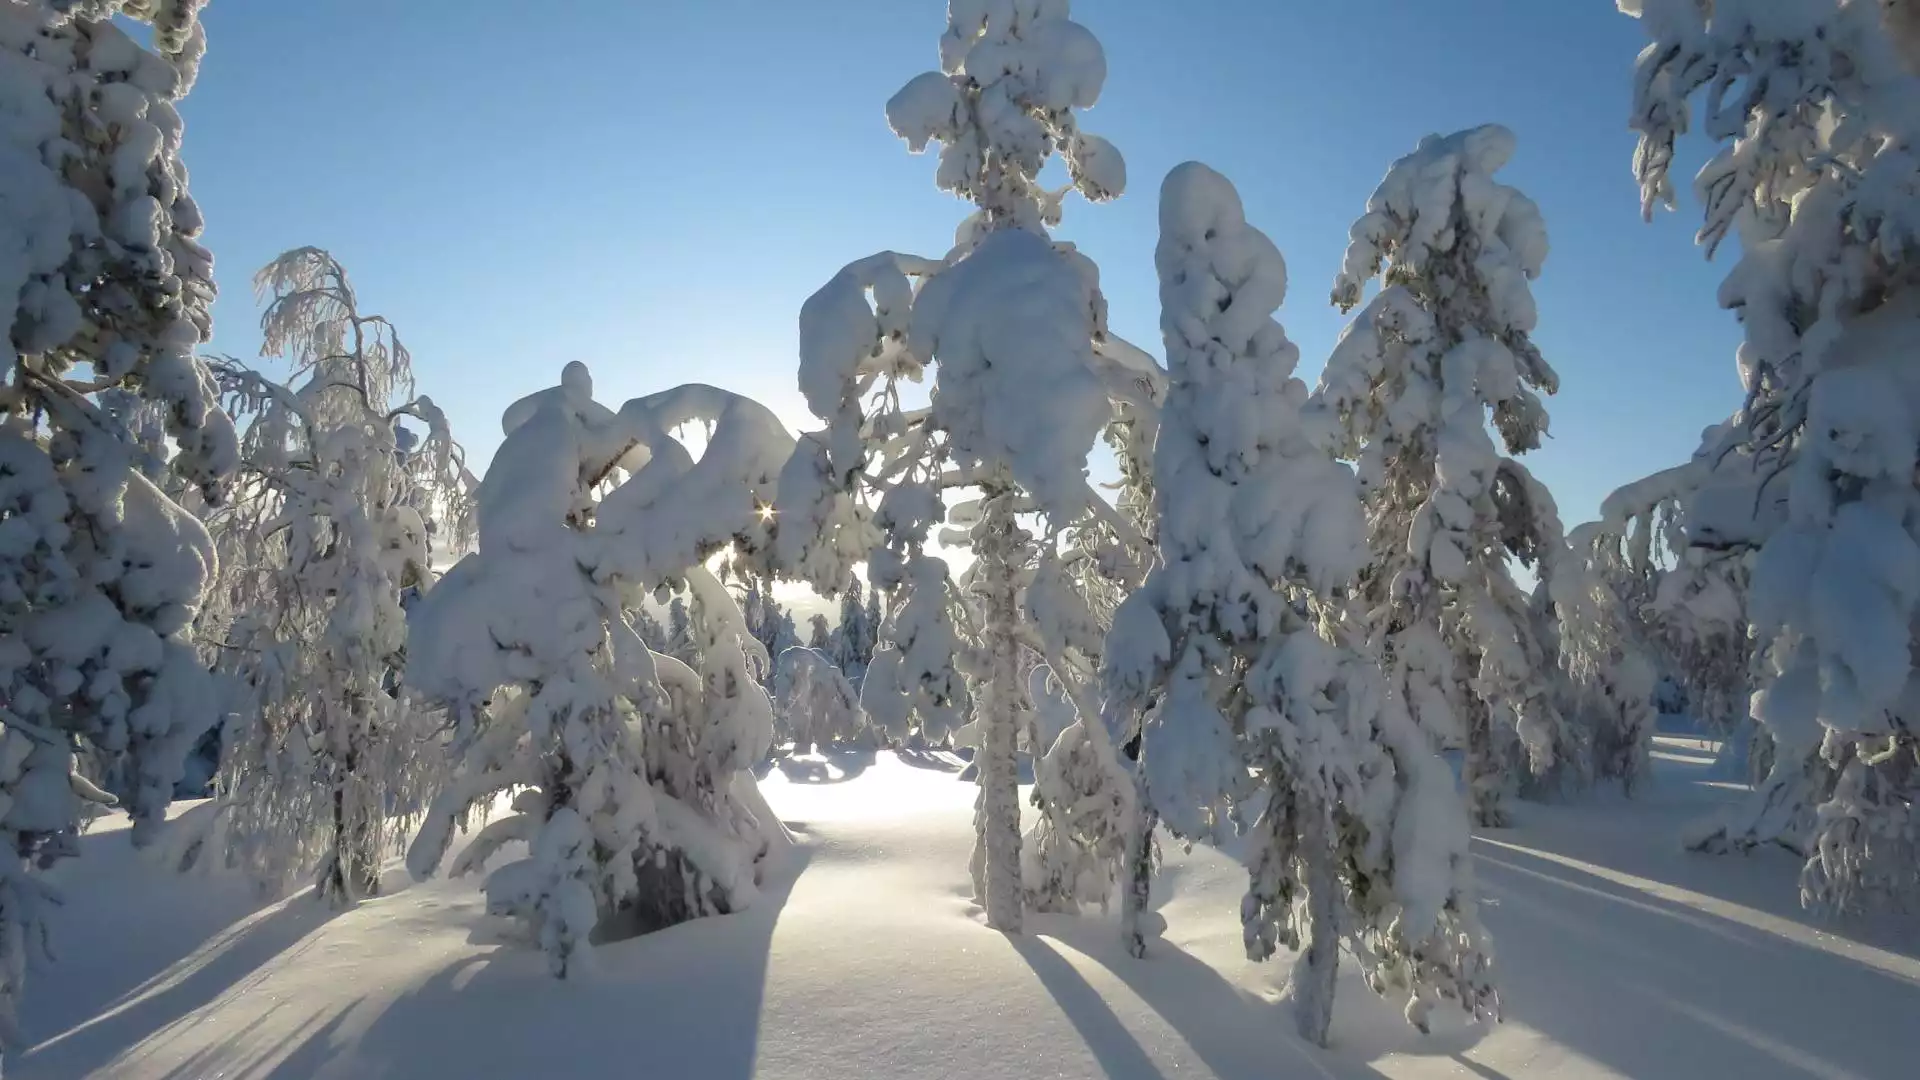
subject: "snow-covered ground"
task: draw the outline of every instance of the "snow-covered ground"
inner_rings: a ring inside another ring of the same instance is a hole
[[[840,757],[791,763],[764,782],[770,801],[802,839],[779,886],[748,914],[709,919],[601,950],[592,979],[553,982],[538,951],[501,943],[472,880],[411,885],[391,872],[392,894],[333,917],[305,896],[257,911],[233,883],[170,877],[132,860],[122,829],[98,828],[61,876],[106,878],[57,914],[61,963],[35,973],[23,1019],[41,1042],[7,1069],[8,1080],[112,1080],[662,1077],[684,1080],[915,1078],[1461,1078],[1894,1080],[1920,1061],[1920,934],[1911,923],[1817,924],[1795,907],[1791,856],[1708,857],[1678,851],[1674,827],[1735,793],[1708,778],[1711,746],[1663,736],[1657,789],[1638,801],[1520,807],[1521,826],[1475,839],[1479,878],[1498,952],[1507,1020],[1490,1029],[1453,1022],[1424,1038],[1350,978],[1342,981],[1330,1052],[1297,1042],[1284,1003],[1286,963],[1255,965],[1242,958],[1237,913],[1243,878],[1218,852],[1171,853],[1159,886],[1168,937],[1145,962],[1124,955],[1111,918],[1036,917],[1023,938],[988,931],[964,895],[974,787],[955,781],[950,760]]]

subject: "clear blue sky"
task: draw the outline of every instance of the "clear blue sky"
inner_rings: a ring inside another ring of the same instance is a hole
[[[553,381],[567,360],[587,361],[609,405],[686,380],[707,381],[759,397],[795,424],[806,419],[794,380],[797,309],[807,295],[848,260],[885,248],[941,255],[964,208],[933,188],[931,156],[914,157],[887,131],[881,107],[901,82],[935,64],[944,0],[597,0],[345,0],[308,4],[218,1],[206,10],[211,52],[187,106],[187,158],[223,286],[214,347],[250,357],[258,343],[249,274],[281,249],[308,243],[332,249],[350,269],[366,306],[392,317],[414,353],[422,387],[444,405],[478,465],[491,458],[505,404]],[[1423,135],[1498,120],[1519,133],[1519,153],[1503,175],[1542,204],[1554,247],[1537,291],[1543,316],[1537,339],[1562,376],[1549,445],[1528,460],[1555,492],[1568,525],[1590,517],[1611,487],[1685,458],[1702,429],[1738,403],[1732,358],[1739,327],[1713,300],[1726,263],[1707,264],[1690,242],[1698,206],[1641,225],[1625,121],[1640,27],[1603,0],[1078,0],[1074,15],[1105,42],[1111,75],[1085,127],[1111,139],[1128,158],[1131,192],[1103,207],[1071,200],[1063,232],[1099,262],[1117,331],[1160,354],[1152,259],[1158,181],[1173,164],[1199,158],[1229,176],[1290,261],[1293,292],[1281,316],[1304,353],[1301,374],[1311,382],[1344,322],[1325,300],[1350,225],[1385,168]],[[1704,153],[1697,144],[1681,161],[1688,175]]]

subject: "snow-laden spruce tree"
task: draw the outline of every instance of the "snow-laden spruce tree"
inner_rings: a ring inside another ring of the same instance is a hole
[[[1152,837],[1158,824],[1139,769],[1140,717],[1137,711],[1113,710],[1101,701],[1101,671],[1107,639],[1120,604],[1143,584],[1153,560],[1152,540],[1158,529],[1152,506],[1153,449],[1168,385],[1166,372],[1149,355],[1111,336],[1101,344],[1118,366],[1107,377],[1115,395],[1113,416],[1104,433],[1120,478],[1114,486],[1114,507],[1132,532],[1127,534],[1099,515],[1068,528],[1061,549],[1046,552],[1025,588],[1026,605],[1042,647],[1030,686],[1041,755],[1035,765],[1035,821],[1025,840],[1023,868],[1030,902],[1038,910],[1075,910],[1092,901],[1105,909],[1126,880],[1143,883],[1155,853]],[[1073,721],[1056,730],[1057,719],[1043,714],[1061,704]],[[1105,730],[1095,734],[1089,719]]]
[[[791,616],[774,597],[770,582],[751,575],[743,586],[740,603],[749,631],[769,656],[777,659],[786,649],[799,644]],[[775,663],[770,666],[762,681],[764,687],[772,692]],[[654,651],[665,651],[663,645]]]
[[[873,585],[893,592],[893,614],[863,685],[863,703],[884,730],[917,718],[924,733],[951,731],[963,675],[971,680],[979,733],[981,796],[972,878],[990,926],[1018,931],[1024,907],[1015,751],[1031,720],[1021,668],[1023,647],[1042,651],[1024,595],[1027,578],[1073,524],[1097,515],[1123,537],[1136,531],[1087,484],[1086,456],[1114,415],[1113,400],[1136,392],[1110,376],[1124,366],[1101,354],[1106,308],[1093,263],[1047,234],[1069,189],[1101,201],[1124,187],[1124,164],[1110,143],[1078,131],[1075,111],[1095,104],[1105,78],[1105,56],[1096,38],[1069,18],[1065,0],[1013,0],[997,4],[953,3],[940,44],[941,69],[915,77],[887,103],[888,123],[916,151],[941,142],[937,185],[975,204],[947,258],[937,261],[885,253],[851,264],[810,299],[801,314],[801,389],[828,429],[810,436],[782,483],[781,544],[793,572],[837,590],[860,557],[869,558]],[[980,492],[961,533],[975,560],[959,583],[925,549],[932,528],[946,516],[945,493],[963,486]],[[929,363],[937,373],[930,409],[906,410],[898,399],[898,378],[918,378]],[[1042,188],[1038,174],[1057,152],[1071,183],[1058,191]],[[1082,715],[1092,744],[1115,756],[1096,715]]]
[[[1154,823],[1149,806],[1140,796],[1140,784],[1114,747],[1139,738],[1138,715],[1105,710],[1099,688],[1107,637],[1122,599],[1143,582],[1151,560],[1143,530],[1125,538],[1105,520],[1094,516],[1064,531],[1062,544],[1044,546],[1022,589],[1022,602],[1032,630],[1028,652],[1035,662],[1026,673],[1029,709],[1026,742],[1035,756],[1034,821],[1023,843],[1023,878],[1029,906],[1036,910],[1076,912],[1089,902],[1105,909],[1119,891],[1131,850],[1145,859]],[[1149,427],[1158,423],[1157,404],[1166,388],[1157,371],[1144,390],[1153,397]],[[1123,467],[1120,507],[1136,492],[1133,472]],[[1123,510],[1127,521],[1138,530],[1141,515]]]
[[[893,741],[922,746],[945,746],[964,724],[973,704],[965,673],[978,667],[961,628],[971,625],[971,614],[945,560],[927,552],[931,531],[943,511],[938,490],[938,461],[916,465],[882,496],[870,525],[878,533],[869,566],[873,588],[891,590],[890,614],[861,686],[861,703],[874,727]],[[852,473],[848,479],[861,482],[861,473]],[[791,534],[782,526],[781,543]]]
[[[1678,688],[1692,717],[1729,741],[1729,754],[1765,771],[1766,747],[1756,743],[1747,713],[1752,652],[1746,615],[1752,543],[1785,516],[1784,481],[1727,440],[1729,424],[1709,426],[1691,460],[1621,486],[1603,501],[1600,518],[1569,533],[1571,562],[1547,567],[1548,587],[1535,595],[1552,594],[1561,663],[1572,681],[1571,711],[1592,738],[1595,776],[1620,780],[1631,790],[1646,768],[1655,707],[1638,689],[1666,677]]]
[[[923,282],[914,300],[908,345],[937,365],[931,418],[961,476],[981,493],[962,521],[975,561],[960,584],[978,618],[976,715],[980,724],[983,839],[974,857],[976,883],[995,925],[1016,929],[1020,892],[1049,906],[1065,906],[1077,897],[1022,888],[1014,751],[1034,726],[1022,671],[1022,645],[1046,661],[1081,706],[1081,723],[1061,738],[1072,741],[1082,776],[1038,785],[1042,816],[1070,783],[1087,806],[1103,810],[1083,835],[1117,867],[1133,795],[1085,677],[1075,678],[1065,650],[1097,654],[1099,636],[1060,549],[1079,529],[1104,528],[1122,546],[1141,542],[1131,522],[1093,492],[1086,479],[1087,454],[1123,404],[1141,397],[1137,374],[1100,347],[1108,335],[1096,266],[1068,245],[1053,245],[1046,233],[1069,189],[1095,202],[1117,197],[1125,186],[1124,163],[1109,142],[1079,131],[1074,111],[1094,105],[1106,77],[1105,54],[1092,34],[1069,19],[1067,2],[1019,0],[999,6],[952,5],[941,47],[942,71],[919,75],[888,103],[889,123],[914,148],[941,142],[939,186],[976,203],[942,272]],[[1039,186],[1038,171],[1057,152],[1071,183],[1056,192]],[[1072,858],[1037,852],[1041,867]],[[1065,889],[1088,875],[1056,874]],[[1055,831],[1062,846],[1074,837]]]
[[[229,504],[208,516],[222,563],[220,578],[198,632],[213,667],[245,687],[242,712],[231,721],[216,807],[227,856],[275,892],[308,873],[329,902],[346,903],[378,892],[381,864],[398,840],[391,814],[412,812],[428,798],[439,767],[432,736],[441,723],[402,690],[406,631],[402,594],[431,585],[430,539],[456,551],[470,542],[472,477],[440,411],[428,397],[415,395],[410,355],[389,321],[363,312],[344,268],[326,251],[305,247],[284,253],[255,276],[264,299],[262,355],[288,358],[295,383],[289,387],[229,363],[217,370],[238,414],[247,416],[240,477]]]
[[[1727,442],[1728,424],[1708,427],[1692,460],[1621,486],[1607,497],[1591,534],[1575,551],[1623,597],[1651,652],[1664,659],[1668,675],[1678,682],[1693,717],[1729,738],[1746,738],[1751,650],[1746,613],[1751,546],[1757,537],[1785,514],[1783,478],[1756,468],[1756,459]]]
[[[863,614],[869,637],[868,646],[863,668],[871,664],[873,651],[879,647],[879,636],[884,623],[881,590],[870,586],[866,589],[867,603]]]
[[[202,216],[187,189],[178,103],[193,81],[205,43],[192,0],[70,3],[18,0],[0,6],[0,310],[6,311],[0,345],[0,847],[0,1055],[23,1041],[15,1022],[30,955],[46,952],[45,910],[59,897],[32,872],[73,854],[85,804],[120,801],[133,817],[133,841],[145,845],[159,826],[188,752],[217,717],[211,679],[185,636],[216,563],[208,533],[173,497],[195,487],[212,496],[235,464],[237,439],[208,372],[191,352],[210,329],[211,255],[197,242]],[[98,395],[121,388],[159,409],[173,451],[162,480],[149,474],[153,448],[132,443]],[[76,750],[116,789],[110,796],[75,772]],[[141,45],[123,19],[147,23],[152,47]]]
[[[792,740],[794,753],[804,754],[820,749],[849,745],[864,735],[869,727],[856,690],[832,657],[813,649],[795,646],[785,650],[775,658],[774,698],[777,719]]]
[[[672,595],[667,606],[666,633],[667,647],[665,653],[685,663],[693,663],[696,658],[696,648],[692,614],[685,595]]]
[[[1451,997],[1477,1016],[1498,1010],[1468,870],[1467,825],[1448,771],[1381,677],[1375,655],[1344,619],[1345,590],[1367,558],[1360,493],[1352,473],[1317,446],[1301,412],[1308,390],[1293,374],[1299,353],[1274,317],[1288,285],[1284,259],[1266,235],[1248,224],[1234,186],[1208,167],[1192,162],[1174,168],[1163,184],[1156,263],[1171,384],[1154,453],[1158,560],[1145,585],[1122,604],[1110,637],[1104,679],[1113,706],[1146,714],[1141,752],[1149,801],[1173,833],[1193,841],[1248,829],[1249,890],[1241,908],[1248,955],[1265,960],[1282,944],[1300,952],[1292,989],[1301,1033],[1325,1044],[1340,948],[1345,941],[1376,988],[1409,993],[1408,1017],[1424,1029],[1430,1004]],[[1137,955],[1154,931],[1143,878],[1127,890],[1126,931]]]
[[[1811,904],[1841,908],[1880,894],[1910,898],[1920,891],[1920,825],[1911,806],[1920,789],[1920,737],[1915,734],[1913,643],[1920,606],[1920,542],[1916,541],[1915,455],[1920,436],[1920,401],[1910,389],[1920,338],[1920,64],[1909,6],[1864,0],[1794,0],[1771,4],[1623,0],[1621,8],[1641,18],[1651,40],[1637,63],[1632,125],[1642,136],[1634,159],[1646,211],[1675,202],[1670,171],[1676,140],[1690,127],[1696,94],[1704,96],[1704,133],[1722,145],[1694,182],[1705,214],[1698,240],[1710,255],[1730,235],[1738,235],[1742,254],[1721,288],[1720,302],[1738,312],[1746,335],[1737,357],[1746,401],[1725,434],[1723,453],[1745,455],[1761,477],[1784,479],[1784,515],[1765,521],[1769,501],[1757,498],[1731,529],[1754,551],[1746,606],[1758,653],[1751,707],[1773,746],[1772,769],[1747,808],[1692,839],[1700,847],[1740,847],[1779,840],[1807,852],[1801,895]]]
[[[1655,722],[1656,642],[1649,639],[1647,617],[1653,602],[1646,575],[1636,567],[1630,545],[1603,520],[1578,526],[1568,536],[1569,550],[1549,558],[1534,596],[1535,611],[1541,616],[1536,632],[1562,669],[1567,686],[1561,709],[1588,737],[1591,765],[1595,778],[1616,781],[1631,795],[1647,779]]]
[[[631,614],[636,633],[650,650],[659,653],[666,653],[670,651],[666,629],[659,619],[644,604]]]
[[[856,687],[860,684],[871,661],[876,642],[877,626],[868,622],[868,610],[860,580],[856,575],[841,593],[839,619],[831,640],[832,658],[846,678]]]
[[[1313,401],[1340,456],[1355,461],[1366,501],[1369,560],[1359,584],[1372,640],[1381,649],[1389,680],[1425,730],[1443,746],[1465,746],[1473,817],[1481,825],[1499,824],[1521,773],[1542,782],[1557,772],[1576,775],[1587,765],[1580,740],[1553,705],[1551,669],[1530,626],[1527,595],[1513,581],[1509,558],[1530,565],[1564,546],[1552,497],[1513,456],[1537,447],[1548,421],[1537,392],[1554,392],[1558,379],[1529,337],[1538,316],[1529,285],[1547,256],[1547,236],[1537,205],[1493,175],[1511,158],[1516,140],[1506,128],[1490,125],[1444,137],[1431,136],[1391,167],[1356,224],[1332,298],[1345,311],[1361,305],[1367,282],[1379,277],[1382,288],[1357,314],[1329,359]],[[1502,454],[1488,433],[1489,413],[1508,454]]]
[[[747,767],[766,756],[772,711],[756,676],[767,660],[726,588],[705,563],[729,545],[752,552],[766,545],[766,502],[793,441],[766,408],[712,387],[688,386],[628,402],[617,415],[593,400],[591,374],[578,362],[567,365],[560,385],[515,403],[502,418],[506,437],[479,487],[479,549],[461,560],[412,612],[407,679],[453,709],[462,756],[458,772],[429,809],[408,861],[417,877],[436,870],[458,826],[504,791],[514,790],[513,813],[490,821],[453,864],[455,875],[481,869],[508,841],[527,841],[528,855],[490,871],[485,884],[490,911],[527,921],[559,976],[570,975],[587,957],[589,934],[616,938],[752,903],[760,861],[784,834],[761,800]],[[685,590],[697,668],[646,649],[634,629],[633,612],[661,588]],[[698,460],[671,433],[695,420],[712,424],[710,439]]]

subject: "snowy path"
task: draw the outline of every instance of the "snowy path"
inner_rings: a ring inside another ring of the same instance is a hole
[[[414,886],[330,920],[301,899],[234,921],[245,899],[204,881],[158,881],[114,854],[121,837],[93,836],[89,871],[124,886],[109,901],[81,900],[65,916],[103,927],[93,941],[73,941],[61,967],[37,974],[26,1022],[49,1039],[7,1070],[8,1080],[262,1080],[657,1076],[674,1080],[925,1078],[1464,1078],[1737,1077],[1895,1080],[1920,1060],[1920,966],[1911,927],[1828,935],[1793,908],[1789,858],[1708,859],[1673,851],[1671,828],[1716,791],[1676,778],[1639,803],[1525,809],[1526,826],[1475,843],[1508,1002],[1508,1022],[1491,1030],[1459,1026],[1423,1039],[1352,981],[1343,985],[1330,1053],[1294,1041],[1281,995],[1285,965],[1251,965],[1239,956],[1238,872],[1217,853],[1173,854],[1163,884],[1170,941],[1144,963],[1123,956],[1107,919],[1038,918],[1021,940],[986,931],[963,896],[972,788],[885,755],[869,768],[769,778],[768,797],[804,838],[789,885],[751,913],[693,924],[602,951],[603,969],[592,981],[554,984],[530,951],[497,947],[470,881]],[[1668,747],[1669,772],[1698,772],[1683,747]]]

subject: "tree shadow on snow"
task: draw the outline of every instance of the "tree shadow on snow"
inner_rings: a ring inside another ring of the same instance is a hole
[[[1342,1014],[1351,1013],[1356,999],[1378,1000],[1356,982],[1342,984],[1332,1051],[1323,1051],[1295,1037],[1290,1003],[1266,999],[1234,985],[1217,970],[1169,941],[1153,941],[1145,958],[1134,958],[1123,949],[1116,926],[1107,921],[1045,915],[1032,920],[1033,936],[1014,943],[1112,1077],[1158,1080],[1162,1075],[1118,1021],[1096,988],[1040,938],[1052,938],[1105,968],[1171,1027],[1219,1080],[1269,1080],[1276,1075],[1333,1080],[1380,1080],[1382,1073],[1343,1052]],[[1460,1050],[1465,1045],[1452,1038],[1443,1050]]]
[[[790,783],[814,784],[841,783],[855,779],[875,763],[878,753],[870,748],[828,748],[811,755],[785,757],[777,760],[776,766]]]
[[[771,938],[785,902],[811,853],[795,848],[747,911],[701,919],[593,950],[594,970],[564,981],[550,977],[540,952],[523,946],[464,956],[372,1014],[367,1029],[329,1053],[339,1075],[374,1078],[597,1075],[652,1075],[710,1080],[749,1080],[753,1076]],[[567,1062],[569,1046],[607,1044],[609,1031],[627,1033],[632,1053],[618,1060]],[[275,1072],[290,1078],[311,1073]]]
[[[161,921],[148,922],[121,917],[88,920],[87,933],[108,938],[90,943],[89,956],[103,960],[101,993],[53,991],[46,984],[57,980],[83,990],[94,990],[92,967],[41,972],[41,994],[60,1002],[68,1026],[8,1062],[8,1078],[58,1080],[85,1075],[103,1067],[136,1042],[155,1049],[179,1035],[202,1007],[243,994],[275,967],[310,947],[310,935],[339,913],[308,892],[255,912],[194,946],[190,928],[175,936],[175,927]],[[115,981],[120,944],[128,945],[133,956],[143,955],[139,943],[149,938],[164,943],[183,939],[188,954],[112,997]],[[212,914],[232,919],[229,912],[215,910]],[[28,1002],[40,1000],[30,992]],[[181,884],[205,886],[190,880]]]
[[[266,1046],[246,1048],[243,1060],[233,1043],[220,1043],[205,1047],[162,1073],[142,1073],[154,1080],[206,1080],[215,1076],[224,1080],[289,1080],[314,1076],[329,1063],[335,1052],[341,1029],[353,1009],[349,1006],[330,1013],[319,1012],[305,1019]],[[264,1022],[283,1009],[294,1007],[292,1001],[276,1004],[261,1018]],[[143,1044],[140,1053],[150,1049]]]
[[[48,1038],[103,1012],[246,918],[275,904],[241,875],[182,874],[157,864],[154,852],[133,850],[126,829],[82,834],[80,857],[62,862],[47,876],[65,895],[63,902],[49,911],[53,964],[32,964],[22,1019],[29,1037]],[[140,891],[142,919],[125,919],[125,898],[130,887]]]
[[[1166,1080],[1165,1076],[1096,989],[1056,951],[1041,938],[1014,935],[1009,942],[1034,973],[1094,1055],[1110,1080]]]
[[[957,773],[965,767],[962,761],[949,752],[908,749],[894,750],[895,757],[904,764],[917,768],[950,773]]]
[[[1788,919],[1761,910],[1759,895],[1737,902],[1615,870],[1610,864],[1572,865],[1572,856],[1476,837],[1476,869],[1483,897],[1483,918],[1494,936],[1507,1017],[1625,1075],[1725,1075],[1757,1080],[1815,1075],[1836,1080],[1901,1075],[1912,1067],[1913,1040],[1904,1036],[1920,1013],[1920,960],[1829,937],[1815,938],[1808,918]],[[1791,875],[1777,874],[1770,887],[1787,894]]]
[[[1738,796],[1703,801],[1685,781],[1662,776],[1662,784],[1646,794],[1608,804],[1601,815],[1590,805],[1565,807],[1522,804],[1519,827],[1491,837],[1476,838],[1476,853],[1504,858],[1514,849],[1535,851],[1690,892],[1774,918],[1819,929],[1845,939],[1920,958],[1920,916],[1884,911],[1827,916],[1807,911],[1800,903],[1796,879],[1806,860],[1782,847],[1768,846],[1742,853],[1710,854],[1684,850],[1673,820],[1689,821],[1710,816]]]
[[[1024,786],[1034,783],[1034,765],[1031,755],[1023,752],[1016,755],[1016,770],[1019,784]],[[977,761],[971,760],[957,773],[956,779],[964,783],[978,783],[980,770]]]

